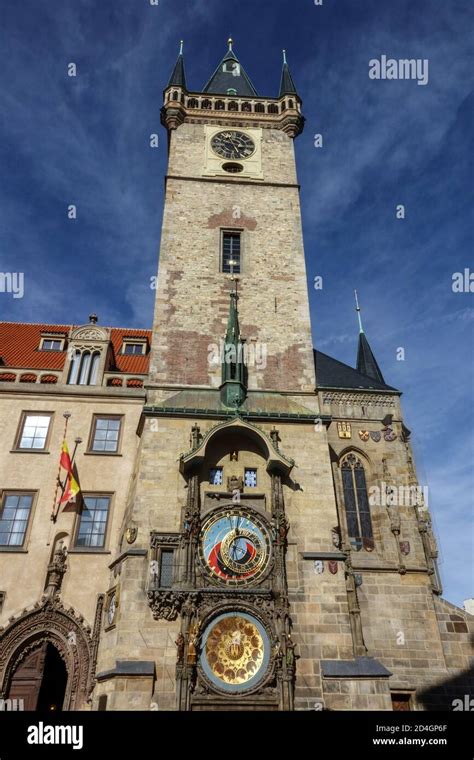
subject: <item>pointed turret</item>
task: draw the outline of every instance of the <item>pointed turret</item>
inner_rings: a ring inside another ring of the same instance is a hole
[[[280,87],[279,97],[281,98],[287,95],[297,95],[296,88],[290,72],[286,57],[286,52],[287,51],[283,50],[283,64]]]
[[[203,93],[226,95],[233,95],[245,97],[257,97],[258,94],[245,71],[233,51],[233,40],[229,37],[228,44],[228,51],[211,77],[203,89]]]
[[[374,356],[364,332],[361,317],[361,311],[358,300],[357,291],[355,291],[356,309],[358,315],[359,327],[359,339],[357,359],[357,371],[381,383],[385,383],[382,373]]]
[[[180,51],[174,68],[169,81],[167,87],[177,86],[186,89],[186,81],[184,64],[183,49],[183,40],[180,43]]]
[[[240,407],[246,396],[244,352],[244,343],[241,339],[237,305],[238,299],[237,291],[232,291],[230,295],[230,301],[229,314],[226,334],[224,342],[222,361],[222,369],[221,400],[226,407]]]

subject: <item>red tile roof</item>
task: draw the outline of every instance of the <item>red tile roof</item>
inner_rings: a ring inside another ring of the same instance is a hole
[[[59,325],[28,323],[0,322],[0,368],[47,370],[62,370],[66,359],[66,351],[59,352],[39,350],[42,333],[60,333],[67,338],[71,331],[78,325]],[[148,374],[149,360],[149,355],[124,355],[120,353],[121,348],[124,338],[133,337],[146,337],[151,343],[151,331],[121,328],[111,328],[111,341],[115,366],[106,367],[106,371],[140,375]]]

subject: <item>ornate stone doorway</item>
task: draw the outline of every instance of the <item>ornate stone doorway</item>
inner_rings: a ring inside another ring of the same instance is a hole
[[[68,677],[65,665],[56,647],[47,642],[42,642],[20,663],[13,673],[7,695],[11,699],[22,699],[26,710],[62,711],[66,693]]]
[[[26,611],[11,623],[4,631],[0,631],[0,697],[25,698],[25,709],[78,710],[87,708],[87,702],[93,686],[97,635],[92,638],[90,629],[84,626],[83,619],[75,614],[71,608],[66,610],[58,600],[48,599],[30,611]],[[103,602],[102,598],[97,615],[99,621]]]

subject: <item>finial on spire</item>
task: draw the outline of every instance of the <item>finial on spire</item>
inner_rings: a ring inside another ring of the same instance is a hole
[[[229,36],[228,43],[229,47],[229,51],[232,51],[233,42],[234,42],[231,36]]]
[[[356,310],[358,315],[358,319],[360,331],[360,333],[364,333],[361,317],[361,311],[359,303],[357,290],[354,290],[356,306]]]
[[[284,48],[282,52],[283,54],[283,63],[286,64],[287,64],[286,51]]]
[[[183,50],[184,42],[182,39],[180,42],[180,50],[179,55],[183,55]]]

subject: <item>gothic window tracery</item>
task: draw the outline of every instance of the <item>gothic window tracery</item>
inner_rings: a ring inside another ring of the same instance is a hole
[[[365,472],[361,460],[353,453],[349,453],[344,458],[341,465],[341,470],[348,535],[352,546],[357,552],[362,548],[372,552],[374,546],[372,525],[367,490]]]

